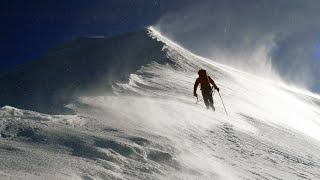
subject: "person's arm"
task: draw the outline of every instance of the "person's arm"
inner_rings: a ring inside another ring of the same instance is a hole
[[[211,84],[213,85],[214,89],[216,89],[219,93],[219,89],[215,83],[210,77],[209,75],[208,78]]]
[[[198,87],[200,83],[200,79],[198,77],[196,81],[195,80],[194,89],[194,96],[198,97],[197,96],[197,93],[196,92]]]

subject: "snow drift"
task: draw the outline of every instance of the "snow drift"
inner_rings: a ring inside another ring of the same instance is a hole
[[[320,179],[320,157],[318,153],[320,149],[320,134],[318,130],[320,125],[320,100],[319,96],[251,75],[195,55],[151,29],[111,38],[84,38],[68,44],[49,54],[45,61],[41,61],[2,77],[1,90],[1,103],[12,105],[0,108],[1,128],[0,148],[1,154],[0,177],[10,179],[166,179]],[[204,67],[220,88],[229,116],[226,116],[218,95],[214,96],[216,112],[206,110],[203,104],[196,104],[192,93],[193,83],[197,76],[196,71]],[[74,113],[70,115],[49,115],[43,113],[49,109],[55,111],[56,105],[69,109]],[[34,111],[18,109],[10,106],[25,107]],[[19,84],[23,84],[20,89],[15,89]],[[51,108],[36,108],[43,105]],[[49,95],[48,101],[41,100]],[[46,109],[41,113],[35,111]]]

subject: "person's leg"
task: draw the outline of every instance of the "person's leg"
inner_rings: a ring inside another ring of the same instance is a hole
[[[210,102],[209,104],[209,99],[208,94],[206,90],[202,90],[202,94],[204,102],[207,108],[209,108]]]
[[[211,107],[214,112],[215,110],[215,108],[213,102],[214,104],[213,100],[212,93],[210,93],[209,101],[210,103],[210,107]]]
[[[209,96],[208,99],[209,102],[211,107],[213,107],[213,99],[211,91],[210,90],[210,94],[207,96]]]

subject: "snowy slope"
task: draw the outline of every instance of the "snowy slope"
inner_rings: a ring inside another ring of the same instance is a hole
[[[137,53],[135,59],[146,58],[136,71],[130,73],[128,81],[115,81],[112,85],[112,89],[106,93],[93,96],[77,95],[77,100],[69,103],[66,107],[74,111],[74,115],[51,115],[5,106],[0,109],[1,129],[0,148],[1,154],[0,179],[148,179],[320,179],[320,135],[319,131],[320,121],[320,99],[317,95],[291,88],[285,85],[260,78],[194,55],[150,28],[142,35],[138,33],[130,35],[138,39],[142,37],[147,39],[143,47],[154,47],[156,43],[162,47],[151,50],[155,56],[147,56]],[[193,84],[197,76],[196,71],[204,67],[214,79],[220,88],[229,116],[226,115],[218,95],[214,95],[216,112],[206,110],[203,103],[197,104],[192,92]],[[130,44],[131,40],[128,36],[121,36],[116,41]],[[131,52],[127,59],[133,58]],[[102,44],[110,42],[104,39]],[[137,52],[142,47],[136,46]],[[121,50],[115,51],[121,54]]]

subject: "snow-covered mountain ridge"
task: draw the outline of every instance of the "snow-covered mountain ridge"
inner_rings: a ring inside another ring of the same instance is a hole
[[[65,46],[73,49],[63,48],[68,56],[71,72],[63,73],[67,79],[75,80],[77,76],[87,84],[94,82],[95,86],[88,86],[80,91],[93,91],[90,95],[76,91],[66,91],[74,96],[65,107],[73,111],[73,115],[53,115],[6,106],[0,109],[1,136],[0,141],[1,160],[0,177],[4,179],[154,179],[320,179],[320,142],[320,135],[318,131],[320,124],[320,101],[317,95],[291,88],[285,85],[251,75],[195,55],[163,36],[153,28],[143,31],[117,37],[112,39],[94,38],[100,42],[89,44],[92,40]],[[215,91],[214,99],[216,108],[215,112],[206,110],[203,103],[196,104],[196,99],[192,97],[193,84],[200,68],[205,68],[218,85],[229,115],[226,115],[219,97]],[[72,74],[90,63],[102,62],[101,64],[87,67],[91,70],[100,69],[96,76],[85,78]],[[124,80],[113,78],[122,69],[127,75]],[[136,62],[140,65],[127,71],[121,68],[127,62],[131,68]],[[59,87],[53,90],[63,94],[65,85],[62,81]],[[53,75],[61,70],[59,65],[52,69]],[[57,56],[51,55],[51,60],[62,57],[60,49]],[[107,73],[114,65],[117,70],[115,73]],[[32,84],[36,86],[42,85],[39,79]],[[101,84],[109,84],[110,88],[101,88]],[[97,57],[99,51],[107,53]],[[104,94],[94,89],[104,89]],[[37,75],[29,77],[41,76],[40,70]],[[118,65],[116,59],[122,60]],[[43,76],[48,78],[48,72]],[[74,66],[80,62],[84,64]],[[78,61],[83,58],[87,61]]]

